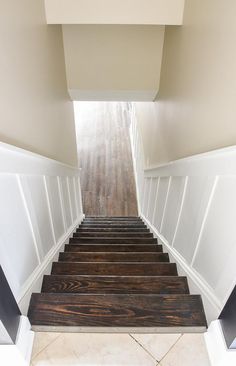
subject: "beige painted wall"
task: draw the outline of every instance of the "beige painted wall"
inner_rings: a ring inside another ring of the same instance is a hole
[[[0,21],[0,81],[0,140],[6,143],[12,144],[63,162],[73,165],[77,164],[73,107],[66,90],[66,83],[61,26],[46,26],[44,0],[2,0],[1,4]]]
[[[161,63],[164,35],[164,26],[151,26],[81,25],[64,25],[63,30],[64,43],[68,88],[72,99],[79,100],[154,100],[158,91],[159,85]]]
[[[236,144],[236,23],[235,19],[236,9],[236,0],[186,0],[184,19],[184,25],[180,27],[166,27],[160,89],[157,102],[144,105],[136,104],[139,124],[142,131],[145,152],[146,166],[154,165],[199,153]]]
[[[158,25],[173,24],[177,25],[182,23],[184,4],[184,0],[45,0],[47,18],[48,24],[154,24]]]

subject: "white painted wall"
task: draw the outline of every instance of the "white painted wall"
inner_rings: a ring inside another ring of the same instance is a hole
[[[236,146],[174,161],[158,168],[144,170],[144,157],[141,136],[138,129],[136,115],[133,109],[131,132],[132,146],[140,213],[150,228],[163,244],[173,260],[178,264],[179,273],[188,276],[190,287],[193,293],[198,293],[202,295],[207,315],[209,321],[216,319],[226,302],[236,283],[236,228],[235,224],[236,210]]]
[[[102,25],[98,26],[94,25],[89,26],[77,25],[64,25],[63,32],[67,79],[68,87],[70,95],[73,100],[102,100],[106,101],[111,100],[119,101],[134,100],[154,100],[158,91],[159,85],[163,43],[164,37],[164,26],[110,26]]]
[[[82,219],[83,213],[80,189],[79,170],[47,158],[0,142],[0,220],[1,224],[0,237],[0,254],[1,264],[14,295],[22,311],[26,313],[29,299],[32,291],[39,292],[43,274],[50,273],[52,261],[57,259],[57,255],[75,228]]]
[[[235,97],[236,83],[236,24],[235,20],[236,8],[236,0],[186,0],[183,27],[166,27],[160,88],[156,103],[138,104],[137,109],[137,117],[143,136],[146,167],[157,165],[188,156],[236,144],[236,125],[235,121],[236,109]]]
[[[178,25],[182,24],[184,5],[184,0],[45,0],[45,5],[48,24],[156,24],[162,25],[169,24]]]
[[[73,107],[67,92],[64,58],[61,26],[48,26],[46,22],[44,4],[43,0],[34,1],[30,0],[2,0],[0,15],[0,81],[0,141],[14,145],[75,166],[77,166],[77,159]]]

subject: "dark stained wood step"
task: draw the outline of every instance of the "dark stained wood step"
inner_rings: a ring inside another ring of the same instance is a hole
[[[123,225],[115,224],[80,224],[78,228],[81,229],[132,229],[130,228],[137,229],[148,229],[146,228],[148,227],[143,224],[136,225],[134,224],[127,224]]]
[[[172,276],[177,276],[177,268],[175,263],[152,262],[134,263],[128,262],[124,263],[118,262],[120,263],[115,262],[107,263],[102,262],[98,263],[90,262],[83,263],[71,262],[54,262],[52,265],[52,274],[85,275],[109,275],[132,276]]]
[[[63,293],[88,293],[93,294],[97,293],[104,294],[108,293],[113,294],[120,294],[124,293],[131,294],[189,294],[189,289],[186,277],[168,276],[123,276],[94,276],[64,275],[45,275],[43,281],[42,288],[42,292]]]
[[[200,296],[196,295],[174,294],[168,295],[109,295],[70,294],[42,293],[42,294],[32,294],[28,315],[30,321],[33,327],[38,325],[55,327],[59,326],[86,327],[90,326],[95,327],[103,326],[108,327],[158,327],[162,328],[195,327],[201,327],[206,328],[206,321],[202,303]]]
[[[129,220],[127,221],[117,221],[119,220],[113,221],[107,221],[109,220],[101,221],[103,220],[95,221],[90,221],[92,220],[86,221],[88,220],[82,220],[84,221],[80,224],[88,225],[86,224],[93,225],[99,224],[112,225],[114,224],[119,225],[127,225],[125,224],[132,225],[139,225],[144,224],[142,220],[134,221]]]
[[[103,221],[99,220],[101,221],[83,221],[82,220],[81,225],[86,225],[90,226],[95,225],[104,225],[111,226],[115,225],[120,226],[126,225],[130,226],[134,225],[135,226],[145,225],[145,223],[144,222],[140,220],[136,221],[130,221],[132,220],[126,221],[117,221],[117,220],[113,222],[111,221]]]
[[[75,237],[116,237],[120,237],[124,238],[125,237],[129,238],[136,237],[141,237],[152,238],[153,236],[153,234],[149,232],[107,232],[91,232],[87,231],[89,232],[76,232],[72,235]]]
[[[100,252],[162,252],[162,249],[163,251],[162,245],[152,244],[145,244],[143,245],[139,244],[135,245],[129,244],[124,245],[122,244],[111,244],[113,245],[105,244],[104,245],[98,244],[73,244],[69,245],[65,245],[65,251],[68,252],[95,252],[93,251]]]
[[[141,253],[117,252],[112,253],[102,252],[87,253],[81,252],[82,253],[74,252],[64,252],[59,254],[59,261],[78,262],[169,262],[169,257],[167,253],[163,253],[151,252],[147,253],[145,252]]]
[[[85,228],[82,227],[77,229],[76,232],[90,232],[88,233],[97,232],[110,232],[114,233],[121,232],[137,232],[150,233],[149,229],[145,228],[113,228],[109,227],[105,228]]]
[[[98,223],[100,222],[92,223],[83,223],[83,221],[80,225],[80,227],[89,227],[87,228],[94,227],[112,227],[110,228],[119,227],[124,227],[122,228],[131,227],[137,227],[146,228],[146,226],[143,222],[137,223],[124,223],[120,224],[115,222],[113,223]]]
[[[140,244],[156,244],[158,239],[154,238],[118,238],[120,237],[112,238],[108,238],[102,237],[96,238],[78,237],[74,237],[69,239],[70,244],[71,243],[84,243],[99,244]]]
[[[141,218],[137,216],[86,216],[84,220],[141,220]]]

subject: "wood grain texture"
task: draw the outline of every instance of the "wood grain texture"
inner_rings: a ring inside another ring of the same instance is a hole
[[[110,221],[114,222],[119,221],[125,222],[130,221],[139,221],[143,222],[141,218],[138,216],[115,216],[111,217],[105,216],[98,216],[94,217],[90,216],[85,216],[84,220],[85,222],[94,221]]]
[[[93,237],[106,237],[106,238],[110,237],[114,237],[114,238],[118,236],[119,237],[125,238],[140,237],[152,238],[153,237],[152,233],[148,232],[106,232],[104,235],[104,232],[75,232],[73,235],[73,237],[88,237],[86,238]]]
[[[108,327],[121,326],[125,327],[130,326],[138,327],[159,326],[163,327],[170,326],[206,326],[206,321],[200,296],[196,295],[126,295],[109,295],[65,294],[44,293],[32,295],[28,316],[32,324],[37,325],[50,325],[55,326],[59,325],[72,326],[106,326]]]
[[[81,185],[84,211],[86,215],[105,216],[137,216],[137,208],[136,193],[131,152],[129,133],[128,103],[89,103],[87,110],[83,109],[79,114],[76,126],[79,166],[82,168],[81,175]]]
[[[134,219],[130,220],[119,219],[113,220],[109,220],[99,219],[93,220],[89,219],[89,220],[85,218],[83,221],[83,224],[121,224],[119,225],[124,224],[144,224],[144,223],[141,219],[135,220]]]
[[[141,228],[145,229],[147,228],[146,225],[142,224],[143,223],[137,224],[127,223],[121,224],[123,223],[114,223],[110,224],[102,223],[92,223],[88,224],[88,223],[83,224],[83,223],[78,227],[81,228],[88,228],[86,229],[95,228],[131,228]]]
[[[87,228],[82,227],[75,230],[78,232],[105,232],[103,233],[112,232],[112,233],[119,232],[145,232],[150,232],[150,230],[146,228],[132,228],[134,227],[128,228],[123,228],[121,227],[117,228],[113,228],[109,227],[105,228],[97,227],[99,228],[91,228],[93,227]]]
[[[103,294],[107,293],[112,294],[120,294],[124,293],[131,294],[188,294],[189,290],[186,277],[165,276],[124,276],[126,277],[118,276],[101,276],[51,275],[46,275],[44,278],[42,288],[42,292],[63,293],[78,293]]]
[[[100,220],[98,219],[105,220],[123,220],[142,220],[140,216],[125,216],[127,215],[119,216],[92,216],[86,215],[85,218],[87,220]]]
[[[52,266],[52,274],[85,275],[104,275],[139,276],[151,276],[155,275],[166,276],[176,276],[177,272],[176,263],[164,263],[160,262],[156,263],[151,262],[139,263],[133,263],[129,262],[125,263],[116,263],[118,262],[106,263],[102,262],[98,263],[88,262],[84,263],[68,262],[54,262]]]
[[[107,253],[102,252],[86,253],[67,252],[65,253],[59,253],[59,261],[78,262],[169,262],[169,257],[167,253],[157,253],[153,252],[147,253],[148,252],[139,253],[119,252]]]
[[[86,244],[113,244],[155,244],[157,243],[157,239],[153,238],[135,238],[118,238],[120,237],[112,238],[101,237],[97,238],[77,237],[69,238],[69,242],[77,244],[81,243]]]
[[[98,244],[83,244],[75,245],[77,244],[72,244],[70,245],[65,245],[65,251],[68,252],[92,252],[96,251],[97,252],[162,252],[163,248],[162,249],[162,245],[151,245],[147,244],[141,245],[142,244],[136,245],[131,245],[115,244],[111,245],[107,244],[102,245]]]

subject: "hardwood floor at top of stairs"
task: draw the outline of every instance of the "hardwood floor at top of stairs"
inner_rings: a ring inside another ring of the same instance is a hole
[[[101,103],[93,102],[91,103],[81,103],[78,109],[78,114],[76,118],[76,127],[79,165],[82,169],[81,174],[81,184],[84,212],[87,215],[104,216],[137,216],[137,209],[136,194],[132,159],[129,132],[129,125],[127,103],[109,103],[105,102]]]

